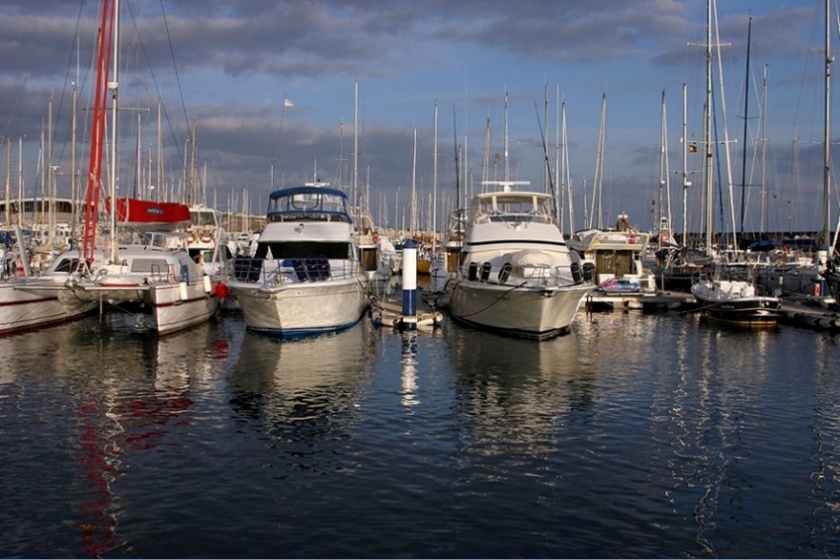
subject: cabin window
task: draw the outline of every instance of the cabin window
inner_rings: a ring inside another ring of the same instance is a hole
[[[70,273],[75,271],[78,267],[79,259],[77,258],[65,258],[58,263],[54,269],[55,272],[63,272]]]
[[[309,220],[314,221],[332,221],[351,222],[350,217],[347,213],[345,197],[323,191],[301,192],[270,199],[267,217],[269,221],[275,222]]]
[[[147,273],[167,271],[168,269],[168,264],[166,259],[146,258],[137,258],[132,260],[131,265],[131,273]]]
[[[345,242],[321,242],[301,241],[299,242],[259,242],[255,257],[260,258],[269,258],[281,260],[286,259],[301,259],[313,257],[323,257],[329,259],[351,259],[352,251],[350,244]]]

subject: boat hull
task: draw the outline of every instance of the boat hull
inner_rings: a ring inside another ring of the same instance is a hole
[[[182,285],[169,283],[152,285],[148,293],[152,307],[157,334],[163,336],[206,322],[218,312],[221,303],[216,294],[215,283],[211,283],[209,293],[202,282],[188,284]]]
[[[54,286],[47,282],[29,281],[22,280],[0,285],[0,335],[36,329],[78,319],[93,311],[96,307],[96,303],[81,301],[59,284]]]
[[[706,281],[695,284],[692,288],[692,292],[699,305],[704,317],[714,321],[732,326],[751,328],[775,328],[782,317],[782,312],[778,298],[766,296],[755,295],[755,287],[746,282],[738,281]]]
[[[718,303],[711,303],[698,300],[702,305],[708,305],[703,311],[703,316],[712,321],[733,326],[749,328],[776,328],[782,315],[778,305],[771,307],[762,307],[764,302],[749,300],[736,302]]]
[[[367,305],[367,292],[364,283],[354,277],[342,280],[297,283],[271,288],[231,282],[229,286],[233,295],[238,299],[246,325],[250,330],[276,336],[288,337],[336,331],[351,327],[360,320]]]
[[[583,285],[560,287],[519,287],[466,280],[452,280],[449,289],[448,307],[450,315],[458,321],[480,328],[493,330],[520,337],[540,339],[550,338],[568,332],[580,305],[592,287]]]

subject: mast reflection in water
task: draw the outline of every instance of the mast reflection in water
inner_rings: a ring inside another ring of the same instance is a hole
[[[837,533],[840,522],[840,375],[838,343],[833,335],[783,326],[774,332],[727,331],[694,315],[623,313],[579,315],[570,335],[539,342],[474,331],[448,321],[435,334],[376,331],[367,319],[341,334],[283,341],[247,333],[236,313],[162,340],[132,328],[103,327],[97,318],[0,339],[0,450],[4,458],[0,480],[0,554],[9,557],[592,557],[638,556],[657,557],[834,557],[840,555]]]

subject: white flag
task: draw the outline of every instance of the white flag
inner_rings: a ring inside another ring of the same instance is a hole
[[[291,99],[287,98],[285,98],[284,101],[284,107],[293,107],[294,105],[293,101]]]

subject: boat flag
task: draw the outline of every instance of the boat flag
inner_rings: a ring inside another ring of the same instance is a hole
[[[288,98],[284,98],[284,107],[292,107],[294,106],[294,102],[290,99]]]

